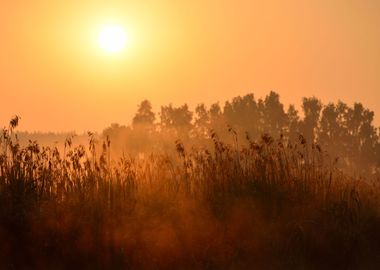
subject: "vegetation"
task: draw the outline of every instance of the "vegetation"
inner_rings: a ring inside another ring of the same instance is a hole
[[[258,141],[263,134],[269,134],[275,138],[283,136],[286,141],[297,141],[301,133],[309,145],[317,144],[329,151],[330,156],[339,158],[337,166],[349,173],[369,177],[380,174],[380,129],[373,125],[374,113],[366,108],[360,103],[356,103],[351,107],[340,101],[336,104],[332,103],[324,105],[316,97],[304,98],[302,104],[302,117],[292,104],[286,111],[280,100],[279,95],[272,91],[263,99],[256,100],[252,93],[242,97],[235,97],[231,101],[227,101],[223,107],[216,103],[207,108],[204,104],[199,104],[193,113],[186,104],[178,107],[170,105],[161,107],[160,113],[156,116],[149,101],[143,101],[140,105],[131,126],[121,126],[115,123],[103,131],[103,138],[109,137],[113,143],[112,148],[112,156],[120,156],[124,153],[135,155],[142,152],[156,152],[167,153],[172,150],[173,141],[179,139],[186,145],[206,148],[210,150],[212,146],[209,139],[209,131],[214,130],[223,142],[234,144],[234,138],[228,128],[235,130],[241,146],[247,146],[246,136]]]
[[[305,120],[296,120],[294,112],[286,114],[288,119],[293,119],[292,125],[308,127],[305,137],[281,133],[283,123],[266,120],[275,133],[272,137],[267,132],[260,136],[243,134],[233,126],[228,127],[226,141],[220,139],[215,125],[223,117],[216,104],[209,111],[198,105],[196,112],[211,118],[196,118],[195,126],[187,121],[173,122],[170,115],[183,115],[183,119],[192,119],[186,106],[178,108],[164,107],[161,115],[164,125],[156,127],[152,115],[140,108],[130,130],[153,142],[151,146],[173,131],[178,138],[185,138],[187,143],[178,139],[172,146],[177,155],[158,152],[133,156],[123,155],[118,160],[111,157],[113,142],[106,136],[103,142],[97,142],[94,134],[90,133],[88,147],[72,145],[72,139],[67,137],[62,152],[56,147],[42,147],[32,140],[25,146],[20,146],[15,129],[19,119],[15,117],[0,138],[0,254],[2,269],[247,269],[377,269],[380,265],[380,242],[379,185],[375,175],[367,179],[350,176],[342,171],[337,160],[317,143],[323,133],[315,134],[314,126],[318,122],[321,130],[326,130],[325,123],[314,115],[315,110],[306,110]],[[304,100],[313,107],[322,108],[315,100]],[[265,132],[260,125],[251,124],[250,128]],[[200,145],[187,144],[197,136]],[[244,117],[232,121],[248,121]],[[259,104],[271,104],[269,99]],[[361,148],[367,144],[360,139]],[[373,171],[377,167],[369,162]]]

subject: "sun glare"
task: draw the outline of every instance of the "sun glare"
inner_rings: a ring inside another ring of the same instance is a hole
[[[125,47],[128,41],[128,38],[125,31],[121,26],[115,25],[108,25],[103,27],[102,27],[99,33],[98,38],[99,45],[102,49],[108,53],[116,53],[122,51]]]

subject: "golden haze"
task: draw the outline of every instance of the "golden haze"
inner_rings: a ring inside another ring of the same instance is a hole
[[[380,38],[378,34],[380,2],[373,0],[351,1],[306,1],[302,0],[286,1],[147,1],[143,3],[132,1],[59,1],[37,0],[33,1],[4,1],[0,10],[0,89],[1,93],[0,124],[5,125],[14,113],[23,116],[20,129],[35,130],[100,130],[112,122],[127,123],[132,117],[139,102],[147,97],[156,106],[169,103],[180,104],[186,102],[193,106],[200,102],[223,101],[232,97],[252,91],[258,97],[263,96],[271,90],[279,92],[284,103],[299,103],[302,97],[314,95],[326,102],[341,99],[348,103],[358,101],[380,114],[380,75]],[[131,40],[128,48],[116,56],[109,56],[101,51],[95,39],[100,27],[108,23],[120,24],[129,32]]]

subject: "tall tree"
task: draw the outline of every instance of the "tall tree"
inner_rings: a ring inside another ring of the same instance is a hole
[[[208,134],[208,132],[210,128],[210,114],[207,109],[205,105],[202,103],[203,104],[198,104],[195,109],[195,121],[194,126],[196,135],[201,138],[205,138]]]
[[[160,114],[161,122],[160,124],[162,129],[170,130],[175,132],[177,136],[181,135],[182,136],[188,137],[193,124],[191,123],[193,114],[189,109],[187,103],[179,107],[173,107],[170,103],[170,105],[161,107],[161,112]]]
[[[209,110],[210,120],[210,129],[211,129],[217,133],[220,137],[225,138],[226,132],[226,124],[222,110],[219,104],[220,103],[215,103],[211,105]]]
[[[297,111],[294,105],[289,105],[287,112],[287,135],[290,141],[294,142],[297,139],[300,132],[300,119]]]
[[[144,127],[148,127],[150,128],[154,126],[155,117],[155,113],[152,111],[152,107],[150,102],[147,100],[143,100],[140,104],[136,113],[132,121],[132,124],[134,128]]]
[[[131,148],[136,149],[135,152],[147,152],[152,151],[157,143],[155,141],[156,136],[155,114],[152,110],[152,104],[147,100],[143,100],[140,104],[136,113],[132,121],[133,131],[129,133],[128,138],[130,145],[131,143]]]
[[[316,98],[314,97],[310,97],[312,98],[303,98],[302,108],[304,113],[304,118],[301,123],[301,131],[305,137],[308,143],[313,143],[315,142],[317,127],[318,129],[318,124],[322,107],[322,103]]]
[[[271,91],[266,97],[264,101],[264,114],[263,114],[265,126],[265,131],[275,137],[278,137],[280,133],[283,133],[285,129],[287,121],[287,116],[284,110],[283,104],[280,101],[279,95],[275,92]]]
[[[318,133],[318,138],[319,142],[328,148],[331,149],[336,147],[336,140],[339,139],[339,135],[341,135],[340,128],[338,121],[338,112],[336,107],[335,104],[331,103],[329,104],[323,108],[321,115],[320,123]]]
[[[238,133],[244,135],[246,131],[251,135],[249,136],[257,137],[259,132],[257,124],[259,120],[259,115],[256,101],[253,94],[249,94],[242,97],[239,96],[234,98],[231,102],[227,101],[225,104],[223,113],[226,123],[234,128]]]

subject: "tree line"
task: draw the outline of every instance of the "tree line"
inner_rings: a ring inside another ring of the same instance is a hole
[[[117,124],[113,124],[103,131],[103,136],[107,136],[114,142],[113,147],[114,152],[125,153],[136,153],[165,150],[173,148],[173,141],[180,139],[183,143],[193,146],[207,147],[211,133],[216,134],[221,140],[232,143],[236,140],[243,144],[249,139],[258,140],[265,134],[274,139],[280,139],[290,144],[303,140],[311,147],[320,147],[339,160],[339,166],[358,172],[374,174],[379,172],[380,164],[380,129],[374,126],[374,112],[366,108],[360,102],[350,106],[342,102],[324,104],[316,97],[303,98],[300,113],[293,104],[286,107],[281,103],[279,94],[272,91],[263,99],[255,99],[253,94],[238,96],[228,101],[222,106],[217,102],[208,107],[204,104],[196,105],[194,112],[190,110],[187,104],[176,107],[172,105],[161,106],[160,113],[153,112],[151,103],[147,100],[141,101],[129,127]]]

